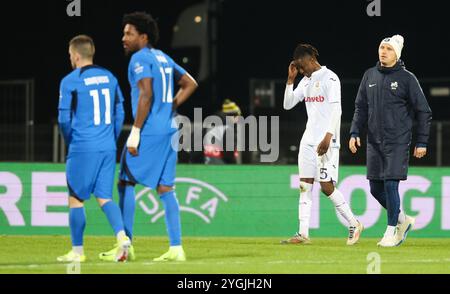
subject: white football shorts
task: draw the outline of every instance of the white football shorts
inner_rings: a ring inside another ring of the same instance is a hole
[[[327,153],[322,156],[318,156],[317,151],[317,145],[300,144],[300,147],[298,157],[298,162],[299,172],[300,178],[313,178],[319,182],[328,182],[332,181],[337,183],[338,179],[339,159],[339,146],[335,144],[331,143]]]

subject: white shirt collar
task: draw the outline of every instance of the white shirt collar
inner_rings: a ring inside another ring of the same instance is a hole
[[[322,67],[318,70],[312,73],[311,78],[316,76],[320,76],[327,68],[326,66],[320,66]]]

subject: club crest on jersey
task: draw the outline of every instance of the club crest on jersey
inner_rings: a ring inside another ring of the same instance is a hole
[[[322,96],[317,96],[315,97],[307,97],[305,98],[305,102],[320,102],[320,103],[324,102],[325,98]]]
[[[314,87],[318,89],[319,87],[320,89],[320,83],[318,80],[316,83],[315,81]]]
[[[397,90],[398,86],[398,82],[391,82],[391,89],[393,90]]]

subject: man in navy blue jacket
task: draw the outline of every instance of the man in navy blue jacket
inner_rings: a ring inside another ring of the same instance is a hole
[[[355,111],[350,132],[351,136],[349,147],[352,153],[356,153],[357,147],[361,146],[360,133],[367,128],[367,177],[370,182],[371,193],[383,207],[387,209],[388,217],[388,225],[384,236],[377,246],[391,247],[400,245],[405,239],[408,232],[414,225],[414,218],[406,215],[400,210],[399,181],[407,179],[407,175],[413,123],[417,122],[416,140],[414,156],[420,159],[426,155],[432,116],[432,112],[416,77],[410,72],[406,70],[403,62],[400,58],[404,40],[402,36],[396,35],[390,38],[383,39],[379,47],[379,61],[376,66],[371,68],[366,71],[361,82],[355,103]]]

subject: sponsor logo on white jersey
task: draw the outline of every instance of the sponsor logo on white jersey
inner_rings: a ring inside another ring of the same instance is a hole
[[[317,96],[315,97],[307,97],[305,98],[305,102],[317,102],[321,103],[324,102],[325,98],[322,96]]]

